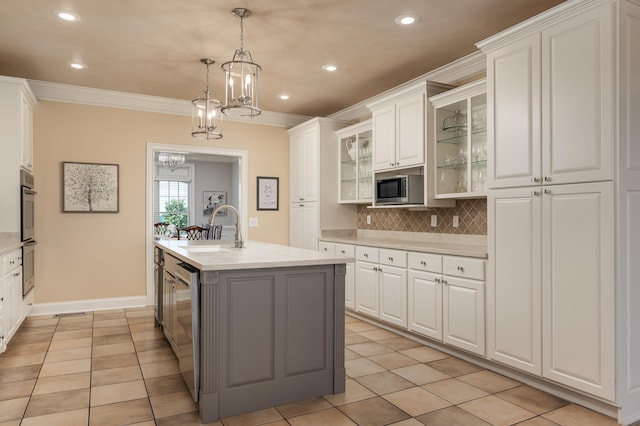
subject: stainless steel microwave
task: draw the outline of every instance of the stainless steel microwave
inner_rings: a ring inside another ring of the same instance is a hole
[[[376,179],[375,192],[375,204],[379,205],[392,204],[424,204],[424,175],[398,175],[398,176],[379,178]]]

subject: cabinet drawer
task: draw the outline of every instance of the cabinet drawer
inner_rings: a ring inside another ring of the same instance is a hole
[[[4,268],[4,272],[5,274],[11,271],[21,265],[22,265],[22,249],[18,250],[15,250],[3,256]]]
[[[335,246],[335,254],[337,255],[341,255],[351,257],[355,257],[355,246],[347,244],[336,243]]]
[[[485,281],[485,261],[482,259],[476,259],[452,256],[443,256],[443,274]]]
[[[164,265],[164,270],[171,274],[171,275],[175,276],[175,271],[178,263],[182,262],[181,261],[175,257],[166,253],[165,252],[164,260],[165,264]]]
[[[407,264],[407,253],[403,251],[395,250],[384,249],[380,249],[379,252],[380,256],[379,259],[379,263],[383,265],[387,265],[401,267],[406,268]]]
[[[365,246],[356,246],[356,260],[359,260],[369,262],[378,263],[379,259],[379,249],[377,248]]]
[[[442,255],[431,254],[427,253],[413,252],[408,252],[408,265],[410,269],[425,271],[436,273],[442,273]]]
[[[327,242],[323,241],[319,241],[318,244],[318,248],[320,252],[322,252],[330,254],[334,254],[335,252],[335,243]]]

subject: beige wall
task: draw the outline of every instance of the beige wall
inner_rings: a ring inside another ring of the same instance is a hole
[[[190,117],[82,105],[60,102],[40,101],[34,111],[34,166],[37,192],[36,233],[38,248],[36,263],[37,289],[34,302],[41,303],[137,296],[146,295],[145,247],[151,243],[145,239],[146,142],[242,149],[249,151],[248,216],[259,218],[259,228],[249,228],[249,239],[288,245],[288,209],[289,167],[288,135],[285,128],[230,122],[224,122],[224,136],[222,140],[205,142],[190,137]],[[119,213],[62,213],[62,165],[64,161],[119,164]],[[280,208],[277,212],[256,210],[256,176],[280,176]]]

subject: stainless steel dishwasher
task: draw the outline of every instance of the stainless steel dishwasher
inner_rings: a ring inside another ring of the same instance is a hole
[[[200,341],[199,324],[200,319],[199,310],[199,270],[186,263],[177,263],[175,270],[174,305],[173,328],[175,332],[175,338],[180,371],[195,402],[199,399]]]

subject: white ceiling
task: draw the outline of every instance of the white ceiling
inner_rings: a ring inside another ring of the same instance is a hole
[[[0,74],[38,80],[186,100],[194,99],[205,86],[205,68],[199,59],[208,57],[216,61],[211,70],[211,86],[218,98],[223,97],[224,77],[218,65],[229,60],[240,43],[239,19],[230,14],[234,6],[252,9],[253,15],[245,20],[245,48],[264,69],[260,77],[260,108],[269,111],[312,116],[327,116],[476,51],[475,43],[558,4],[559,0],[174,0],[4,0],[0,4]],[[394,23],[395,16],[406,13],[418,14],[422,19],[411,27],[400,27]],[[81,21],[70,23],[56,18],[52,12],[57,9],[69,10],[81,16]],[[72,60],[87,64],[86,70],[71,70],[68,65]],[[327,63],[336,63],[340,70],[330,74],[320,68]],[[292,98],[284,102],[277,97],[283,92]]]

